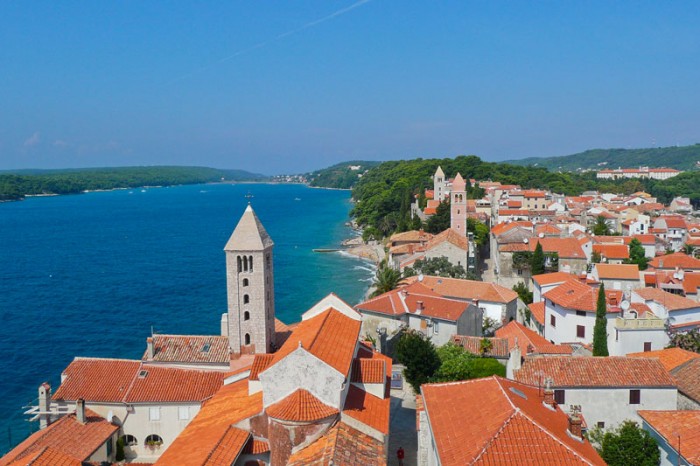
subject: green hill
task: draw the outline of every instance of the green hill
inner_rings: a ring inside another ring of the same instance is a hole
[[[507,163],[518,165],[543,167],[553,171],[570,171],[610,169],[619,167],[626,168],[635,168],[640,166],[657,167],[666,167],[681,170],[689,170],[697,168],[696,162],[700,161],[700,144],[694,145],[639,149],[595,149],[571,155],[552,157],[533,157],[507,161]]]
[[[381,162],[371,161],[350,161],[337,164],[330,167],[305,174],[310,186],[341,189],[349,189],[353,187],[369,169],[378,166]]]

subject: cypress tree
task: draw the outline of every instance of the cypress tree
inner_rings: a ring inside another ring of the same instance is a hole
[[[608,356],[607,337],[606,301],[605,294],[604,284],[601,283],[598,294],[595,323],[593,337],[593,356]]]
[[[542,247],[539,240],[532,256],[531,269],[531,273],[533,276],[545,273],[545,258]]]

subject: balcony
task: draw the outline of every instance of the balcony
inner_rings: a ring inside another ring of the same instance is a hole
[[[665,329],[665,323],[663,319],[655,317],[653,318],[627,318],[617,317],[615,323],[615,328],[619,330],[648,330]]]

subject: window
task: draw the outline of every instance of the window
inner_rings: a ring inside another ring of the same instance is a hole
[[[253,272],[253,256],[249,256],[249,266],[250,272]]]
[[[433,329],[434,334],[438,334],[439,328],[438,322],[434,320]]]
[[[242,284],[243,287],[248,287],[249,285],[249,280],[246,278],[244,278]]]
[[[250,320],[250,315],[249,311],[245,311],[244,314],[244,321],[246,321]]]
[[[630,390],[629,399],[629,404],[640,404],[640,390],[638,389],[632,389],[634,390]]]
[[[251,339],[250,334],[246,333],[244,339],[244,344],[246,345],[250,345]]]
[[[242,270],[242,260],[241,256],[237,256],[237,270],[239,274]]]
[[[106,445],[106,451],[107,457],[111,457],[112,453],[113,446],[112,443],[112,438],[110,437],[107,441],[105,445]]]
[[[243,304],[249,304],[250,300],[249,295],[245,294],[243,297]]]
[[[565,390],[560,389],[556,389],[555,391],[554,389],[554,398],[556,403],[560,405],[564,405],[565,403]]]
[[[522,276],[523,270],[521,269],[517,269],[517,275]]]
[[[550,315],[550,324],[552,327],[556,327],[556,316],[552,315]]]
[[[163,440],[160,436],[155,434],[150,434],[146,439],[144,443],[145,445],[150,446],[159,446],[163,444]]]
[[[652,346],[651,342],[644,342],[644,347],[643,351],[646,352],[650,352],[652,350]]]
[[[601,421],[597,422],[597,427],[601,429],[604,429],[605,427],[605,423],[604,421]]]
[[[160,421],[160,407],[150,407],[149,410],[149,420],[152,421]]]
[[[585,317],[586,316],[586,312],[584,311],[576,311],[576,315],[579,316]]]
[[[576,329],[576,333],[578,338],[585,338],[585,326],[581,325],[577,325]]]
[[[138,442],[136,438],[132,435],[126,434],[121,437],[125,446],[134,446],[138,445]]]
[[[190,417],[189,408],[188,406],[180,406],[178,409],[178,419],[181,420],[189,420]]]

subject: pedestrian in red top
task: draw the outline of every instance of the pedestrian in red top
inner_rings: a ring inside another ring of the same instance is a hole
[[[401,447],[398,448],[397,453],[398,462],[399,466],[403,466],[403,461],[405,454],[404,449]]]

